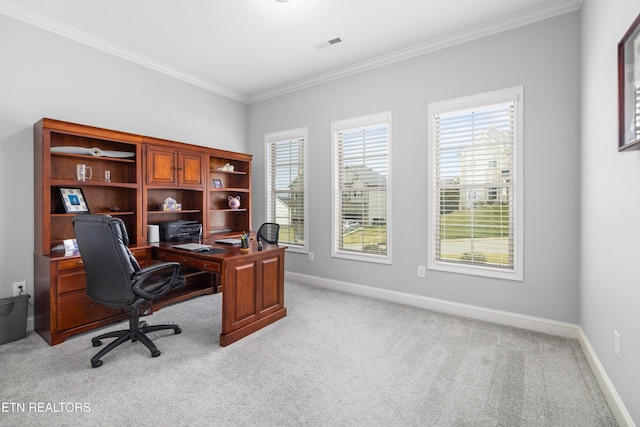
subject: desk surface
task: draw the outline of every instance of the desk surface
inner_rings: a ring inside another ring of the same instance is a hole
[[[221,261],[226,261],[238,257],[245,257],[248,255],[282,249],[286,249],[286,246],[274,245],[263,243],[263,250],[259,252],[257,242],[251,242],[251,246],[248,253],[241,252],[240,246],[215,243],[215,239],[211,238],[202,238],[204,239],[181,242],[169,242],[151,243],[150,247],[179,254],[189,255],[191,257]],[[199,243],[209,245],[214,249],[224,251],[222,252],[209,253],[205,252],[191,251],[174,247],[181,243]]]

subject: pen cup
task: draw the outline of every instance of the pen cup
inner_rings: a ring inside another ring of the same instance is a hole
[[[249,234],[242,234],[241,237],[241,247],[240,249],[242,253],[248,253],[249,251]]]

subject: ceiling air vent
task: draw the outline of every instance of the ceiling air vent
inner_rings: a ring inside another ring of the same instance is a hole
[[[342,42],[342,39],[339,37],[335,37],[337,38],[334,38],[316,45],[317,50],[318,49],[322,49],[332,45],[334,45]]]

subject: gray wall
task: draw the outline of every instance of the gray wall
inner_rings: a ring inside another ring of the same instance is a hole
[[[442,50],[251,105],[249,110],[250,148],[254,156],[254,183],[256,190],[264,188],[264,134],[305,126],[309,128],[308,156],[309,160],[309,250],[315,253],[315,261],[310,263],[306,254],[288,253],[287,270],[305,274],[572,323],[578,322],[579,171],[579,15],[572,13]],[[524,282],[519,282],[432,271],[427,271],[426,278],[417,278],[417,265],[427,265],[427,172],[427,104],[434,102],[518,85],[524,85],[524,173],[525,177]],[[392,157],[393,183],[392,193],[393,265],[383,265],[331,258],[331,122],[388,110],[393,114]],[[254,226],[264,219],[264,197],[262,191],[254,191]]]
[[[581,205],[582,219],[581,224],[580,325],[635,422],[640,423],[640,282],[638,255],[640,251],[640,222],[637,217],[640,210],[640,151],[618,153],[617,148],[617,44],[640,11],[638,0],[584,0],[581,12],[582,32],[582,88]],[[621,334],[621,359],[614,355],[614,329]]]
[[[217,95],[70,40],[52,34],[0,14],[0,201],[0,277],[0,298],[11,295],[13,282],[27,280],[29,292],[33,293],[33,123],[45,117],[242,152],[247,152],[247,106]]]

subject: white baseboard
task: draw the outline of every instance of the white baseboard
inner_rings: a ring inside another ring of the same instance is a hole
[[[496,310],[417,295],[334,280],[292,272],[286,272],[285,277],[289,280],[301,283],[349,293],[392,302],[481,320],[569,338],[578,339],[578,325],[508,312]]]
[[[578,341],[618,424],[622,426],[632,427],[636,426],[592,348],[587,338],[579,325],[562,322],[464,304],[379,288],[286,271],[285,275],[286,279],[295,282],[387,301],[471,318],[574,339]]]
[[[616,420],[620,426],[631,427],[637,427],[630,415],[603,367],[600,362],[596,354],[581,327],[578,327],[579,336],[578,340],[588,362]]]

